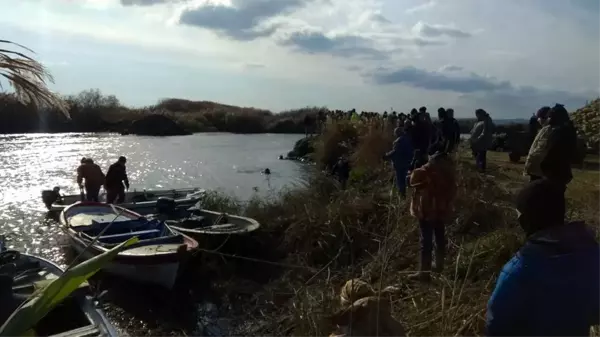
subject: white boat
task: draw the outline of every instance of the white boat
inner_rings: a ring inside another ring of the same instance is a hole
[[[137,282],[157,284],[169,289],[173,287],[178,275],[180,265],[186,261],[190,251],[198,247],[197,241],[188,236],[175,231],[163,222],[158,220],[149,220],[130,210],[117,206],[103,203],[87,202],[79,202],[64,209],[60,217],[61,226],[69,236],[72,246],[85,260],[104,252],[134,236],[138,237],[140,241],[118,254],[116,258],[102,270]]]
[[[176,207],[171,200],[171,205],[165,202],[157,209],[161,212],[147,216],[164,221],[172,228],[182,233],[190,236],[198,240],[200,237],[205,236],[243,235],[255,231],[261,226],[256,220],[251,218],[203,209],[200,202],[191,207]]]
[[[4,323],[15,309],[36,290],[36,282],[54,279],[60,276],[64,271],[54,263],[39,257],[3,248],[3,239],[0,235],[0,277],[1,281],[0,298],[0,326]],[[76,290],[39,322],[35,325],[34,330],[37,336],[59,336],[63,337],[80,336],[119,336],[119,334],[107,319],[95,300],[89,294],[89,288],[83,287]]]
[[[155,207],[157,200],[162,197],[170,198],[174,199],[177,205],[186,206],[191,206],[201,199],[205,192],[205,190],[198,188],[185,188],[183,189],[157,190],[127,191],[125,194],[125,201],[118,205],[131,210],[138,211],[147,212]],[[53,190],[44,190],[42,193],[42,200],[49,211],[56,212],[61,212],[67,207],[78,202],[83,201],[83,196],[80,194],[61,196],[59,199],[57,195]],[[106,202],[106,194],[102,192],[99,196],[101,202]]]

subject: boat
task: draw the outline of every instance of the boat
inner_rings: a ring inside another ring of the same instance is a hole
[[[212,235],[240,235],[249,233],[258,229],[260,225],[256,220],[251,218],[219,212],[203,209],[200,202],[191,207],[178,207],[171,202],[171,207],[164,205],[169,200],[161,199],[157,208],[161,212],[156,214],[148,215],[148,217],[164,221],[173,229],[197,239],[201,236]]]
[[[27,299],[43,283],[59,277],[65,271],[56,264],[46,259],[12,250],[5,249],[4,238],[0,235],[0,304],[0,325],[3,325],[17,307]],[[39,322],[35,325],[34,330],[37,336],[119,336],[118,331],[113,327],[99,307],[98,302],[89,295],[89,289],[86,285],[78,289],[66,298],[63,302],[59,304]]]
[[[60,216],[61,227],[67,234],[74,249],[85,259],[101,254],[132,237],[138,237],[139,241],[118,254],[103,271],[137,282],[155,284],[171,289],[176,281],[180,265],[186,261],[190,252],[198,247],[197,241],[186,235],[172,229],[164,222],[154,219],[148,219],[137,213],[119,206],[109,204],[93,202],[79,202],[65,208]]]
[[[191,207],[204,196],[206,191],[204,189],[193,187],[195,188],[186,188],[182,189],[129,191],[125,192],[125,201],[119,205],[123,207],[141,213],[151,212],[155,206],[158,199],[162,197],[166,197],[174,199],[177,205]],[[65,208],[78,202],[83,201],[84,197],[82,194],[78,194],[58,196],[60,188],[56,187],[52,190],[46,190],[42,191],[42,201],[49,211],[54,212],[62,212]],[[106,202],[106,193],[101,193],[99,202]]]

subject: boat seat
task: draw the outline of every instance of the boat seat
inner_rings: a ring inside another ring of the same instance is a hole
[[[98,241],[109,243],[121,242],[125,241],[130,238],[137,236],[141,240],[148,239],[161,232],[157,229],[152,229],[150,230],[145,230],[126,233],[107,235],[102,236],[98,238]]]

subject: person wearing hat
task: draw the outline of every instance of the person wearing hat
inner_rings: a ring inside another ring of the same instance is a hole
[[[543,178],[529,183],[517,194],[516,205],[519,224],[527,236],[526,242],[500,272],[496,286],[487,304],[486,332],[487,336],[588,336],[592,325],[599,325],[600,307],[600,247],[593,231],[582,222],[565,223],[566,205],[563,186],[548,179]]]
[[[126,167],[125,165],[127,161],[125,157],[121,156],[118,161],[112,164],[109,168],[106,175],[106,179],[105,188],[107,192],[107,203],[114,203],[115,201],[118,203],[123,203],[125,199],[125,189],[129,189],[129,182],[126,171]]]
[[[410,186],[413,192],[410,208],[410,212],[419,222],[421,237],[420,267],[418,272],[409,276],[409,278],[424,281],[429,281],[431,276],[433,243],[435,237],[436,250],[434,271],[439,272],[443,271],[446,248],[445,225],[452,215],[453,205],[457,190],[455,166],[450,156],[443,152],[438,152],[430,156],[428,163],[410,173]]]

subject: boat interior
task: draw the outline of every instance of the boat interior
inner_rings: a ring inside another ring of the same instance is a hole
[[[40,287],[35,284],[40,281],[57,277],[41,265],[39,261],[25,256],[13,251],[3,251],[0,255],[0,304],[0,326],[4,323],[12,313],[18,307]],[[82,297],[75,296],[78,290],[58,305],[33,328],[36,336],[65,336],[84,335],[89,336],[98,335],[102,332],[84,311]],[[6,258],[12,254],[12,258]]]
[[[157,220],[149,220],[145,218],[140,218],[114,222],[101,222],[93,221],[89,226],[81,226],[71,227],[72,230],[76,232],[83,238],[90,241],[102,233],[102,236],[98,237],[97,242],[107,246],[116,245],[129,239],[135,236],[139,238],[140,242],[130,247],[132,248],[139,245],[156,244],[184,243],[184,239],[181,235],[169,229],[164,222]],[[102,232],[108,226],[109,226],[103,233]]]

